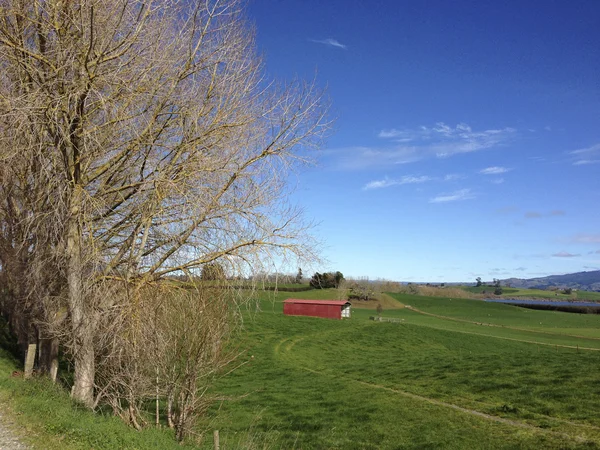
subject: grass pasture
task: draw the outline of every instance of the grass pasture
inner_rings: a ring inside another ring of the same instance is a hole
[[[248,348],[244,365],[221,382],[217,389],[230,399],[215,407],[210,426],[220,429],[223,448],[235,448],[235,438],[251,427],[258,441],[275,442],[274,448],[322,449],[412,448],[600,448],[600,404],[596,401],[600,392],[600,323],[597,316],[528,310],[474,300],[454,300],[394,294],[395,299],[414,308],[384,309],[383,315],[405,319],[402,323],[380,323],[367,320],[374,310],[355,309],[351,320],[337,321],[304,317],[284,317],[280,301],[289,296],[281,293],[262,300],[262,312],[246,323],[245,342]],[[314,292],[293,294],[298,297],[315,298]],[[335,298],[334,291],[320,291],[322,297]]]
[[[564,294],[561,290],[553,291],[537,289],[511,288],[502,286],[502,297],[511,298],[547,299],[562,300],[573,300],[600,301],[600,292],[582,291],[574,291],[570,294]],[[492,286],[481,285],[483,286],[460,286],[465,291],[474,294],[493,294],[495,288]]]
[[[244,327],[239,344],[246,349],[238,367],[214,387],[223,400],[214,406],[197,430],[208,437],[198,447],[177,445],[169,433],[150,429],[140,433],[128,428],[115,418],[93,415],[72,405],[64,391],[10,377],[15,364],[0,352],[0,404],[9,406],[35,448],[77,449],[212,448],[211,430],[220,429],[221,449],[600,449],[600,316],[534,310],[474,300],[394,294],[382,294],[383,316],[401,319],[401,323],[382,323],[369,320],[378,302],[362,302],[353,310],[351,319],[340,321],[307,317],[282,316],[282,301],[286,298],[336,299],[341,294],[334,289],[305,292],[259,292],[259,308],[244,310]]]

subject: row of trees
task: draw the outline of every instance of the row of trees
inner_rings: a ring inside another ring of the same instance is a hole
[[[341,282],[345,279],[341,272],[337,271],[338,272],[328,272],[322,273],[316,272],[313,276],[310,281],[310,286],[316,289],[337,288],[339,287]]]
[[[203,268],[209,278],[258,270],[269,261],[314,257],[313,248],[300,212],[287,204],[286,179],[289,169],[308,160],[306,150],[318,145],[327,125],[322,97],[313,84],[299,81],[276,85],[266,79],[240,4],[234,0],[119,0],[29,1],[7,0],[0,2],[0,280],[2,287],[0,308],[23,347],[38,342],[40,368],[55,378],[59,345],[73,363],[72,397],[91,408],[105,402],[136,427],[144,425],[140,406],[155,396],[159,418],[159,397],[166,399],[168,421],[182,439],[194,415],[204,410],[200,400],[207,384],[235,356],[225,345],[231,332],[235,294],[198,285],[194,291],[181,291],[160,281],[170,275],[190,276]]]
[[[494,294],[497,295],[502,295],[503,291],[501,285],[501,280],[499,279],[494,278],[493,281],[492,287],[494,288]],[[481,278],[482,277],[477,277],[476,280],[476,287],[481,287],[483,284]],[[484,295],[487,291],[483,291]]]

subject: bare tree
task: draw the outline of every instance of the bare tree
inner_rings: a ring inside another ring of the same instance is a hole
[[[309,258],[314,256],[300,211],[286,204],[288,170],[308,160],[305,150],[318,144],[325,128],[323,101],[314,84],[297,81],[280,86],[265,79],[251,33],[236,0],[183,1],[103,0],[54,1],[50,0],[0,0],[0,159],[6,169],[2,180],[16,180],[22,204],[12,205],[10,187],[3,188],[1,223],[4,241],[0,255],[3,272],[19,273],[19,257],[9,264],[11,252],[28,255],[23,261],[35,268],[40,288],[22,295],[44,313],[30,316],[41,322],[59,316],[63,306],[68,312],[63,340],[74,360],[73,397],[93,407],[99,352],[95,340],[106,332],[106,316],[118,306],[124,321],[142,328],[142,289],[167,275],[193,271],[217,259],[231,272],[291,253]],[[28,285],[27,270],[13,285]],[[48,279],[51,272],[61,275],[53,284]],[[11,220],[20,232],[11,236]]]

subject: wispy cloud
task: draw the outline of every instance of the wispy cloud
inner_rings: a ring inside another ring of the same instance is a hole
[[[517,131],[513,128],[491,129],[480,131],[475,131],[467,124],[461,123],[453,127],[442,122],[438,122],[432,127],[424,126],[414,129],[398,129],[394,128],[381,130],[378,135],[379,138],[392,140],[392,142],[403,143],[411,142],[415,145],[438,157],[446,157],[455,154],[472,152],[497,146],[505,141]]]
[[[595,244],[600,243],[600,234],[595,234],[579,233],[567,239],[567,242],[577,244]]]
[[[564,251],[560,251],[562,252],[559,252],[551,255],[554,257],[569,258],[582,256],[579,254],[574,254]]]
[[[370,169],[376,167],[387,167],[391,165],[401,165],[418,161],[423,158],[419,153],[417,147],[404,147],[384,149],[365,147],[352,147],[324,151],[324,153],[333,157],[338,168],[346,170],[359,170]]]
[[[516,136],[516,130],[512,128],[490,129],[480,131],[472,130],[468,124],[459,124],[453,127],[441,122],[431,127],[423,126],[413,129],[385,129],[380,131],[377,136],[385,143],[381,145],[365,147],[350,147],[329,151],[333,156],[334,152],[338,157],[338,167],[344,169],[366,169],[394,164],[406,164],[430,158],[445,158],[453,155],[474,152],[498,147],[506,144]]]
[[[422,183],[427,182],[433,180],[433,178],[426,176],[404,176],[398,179],[393,179],[385,178],[381,180],[375,180],[368,183],[363,187],[363,190],[367,190],[384,188],[393,186],[397,185],[414,184]]]
[[[518,267],[513,270],[517,271],[526,271],[527,269],[528,268],[524,267],[520,266],[522,267]]]
[[[585,165],[594,164],[600,163],[600,143],[584,148],[568,152],[573,157],[572,164],[577,166],[581,165]]]
[[[348,49],[346,45],[341,43],[337,40],[332,38],[326,38],[328,39],[323,39],[319,40],[315,39],[309,39],[309,41],[320,44],[323,44],[328,46],[333,47],[344,49]]]
[[[544,213],[536,211],[529,211],[525,213],[524,217],[528,219],[534,219],[548,217],[556,217],[565,216],[566,212],[562,210],[553,210],[547,213]]]
[[[541,218],[542,216],[542,214],[538,212],[532,211],[525,213],[525,218],[530,219]]]
[[[442,194],[430,199],[428,203],[443,203],[448,202],[461,201],[475,198],[475,196],[470,189],[462,189],[452,193],[446,194]]]
[[[587,159],[581,159],[574,162],[573,161],[573,165],[577,166],[581,165],[585,165],[596,164],[600,163],[600,159],[591,160]]]
[[[504,183],[505,179],[503,178],[497,178],[490,180],[491,183],[496,184],[500,184]]]
[[[459,174],[448,174],[444,176],[444,181],[452,181],[461,180],[467,178],[463,175]]]
[[[399,185],[416,184],[435,181],[436,182],[449,182],[467,178],[459,174],[448,174],[444,176],[437,176],[435,177],[422,175],[418,176],[410,175],[403,176],[399,178],[393,178],[385,177],[379,180],[374,180],[369,182],[363,186],[363,190],[367,190],[383,188]]]
[[[485,175],[497,175],[501,174],[506,173],[512,170],[512,169],[504,167],[498,166],[491,166],[493,167],[488,167],[479,171],[478,173]]]

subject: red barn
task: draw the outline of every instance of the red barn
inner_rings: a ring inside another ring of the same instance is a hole
[[[283,311],[285,315],[311,316],[335,319],[341,319],[346,317],[350,318],[350,313],[351,303],[347,301],[316,300],[288,299],[284,301],[284,306]]]

